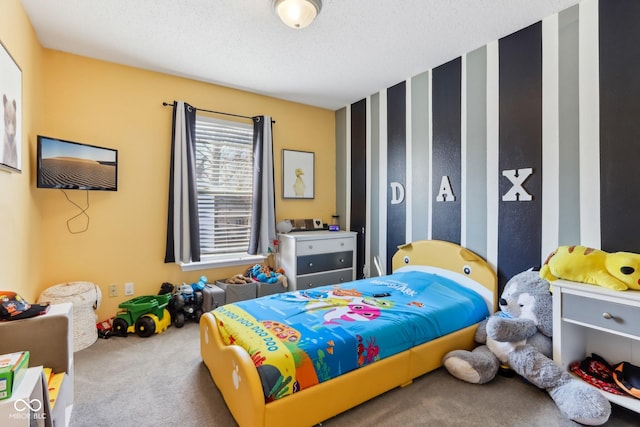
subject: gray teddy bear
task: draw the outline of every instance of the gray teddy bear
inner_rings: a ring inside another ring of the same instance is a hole
[[[556,365],[552,359],[552,297],[549,283],[540,277],[538,271],[528,270],[514,276],[506,285],[499,301],[501,311],[480,323],[475,335],[476,342],[482,344],[472,351],[460,350],[451,351],[444,356],[443,363],[450,374],[459,379],[476,384],[483,384],[492,380],[503,363],[534,385],[547,391],[563,415],[576,422],[587,425],[602,425],[609,419],[611,408],[609,401],[596,389],[576,378]]]

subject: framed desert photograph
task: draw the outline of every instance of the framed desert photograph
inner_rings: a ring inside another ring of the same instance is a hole
[[[314,199],[314,153],[301,151],[289,150],[284,149],[283,152],[283,198]]]
[[[21,172],[22,166],[22,81],[21,70],[0,40],[0,99],[2,103],[2,107],[3,119],[0,123],[0,129],[2,132],[2,141],[0,147],[0,168],[5,170]]]
[[[117,191],[118,159],[118,151],[114,149],[38,135],[37,140],[37,188],[93,190]]]

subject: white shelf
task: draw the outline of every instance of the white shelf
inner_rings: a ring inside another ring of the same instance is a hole
[[[594,352],[613,365],[622,361],[627,361],[634,364],[640,364],[640,337],[637,333],[637,319],[640,314],[640,291],[614,291],[597,286],[561,280],[553,281],[553,360],[566,370],[573,361],[582,359]],[[640,414],[640,399],[612,394],[596,388],[601,393],[611,402]],[[612,314],[614,318],[604,317],[605,313]]]
[[[0,354],[10,353],[20,351],[30,351],[30,366],[45,366],[52,369],[56,373],[64,372],[66,375],[58,397],[58,402],[45,420],[45,426],[54,425],[58,427],[69,426],[73,404],[74,386],[73,337],[72,303],[51,304],[46,314],[24,319],[7,322],[0,322],[0,334],[3,338],[0,342]],[[5,427],[4,420],[0,418],[0,426]]]
[[[586,382],[584,383],[595,389],[608,399],[611,402],[634,411],[640,413],[640,400],[633,397],[619,395],[607,392],[596,387]],[[572,373],[570,374],[582,382],[582,379],[578,376]]]
[[[640,413],[640,400],[632,397],[617,395],[601,390],[598,390],[610,401],[618,405],[632,410],[636,412]]]
[[[4,400],[0,400],[0,425],[4,427],[29,427],[35,424],[39,427],[44,427],[46,418],[45,409],[49,402],[44,402],[44,397],[43,393],[44,381],[42,366],[27,369],[25,374],[10,398]]]

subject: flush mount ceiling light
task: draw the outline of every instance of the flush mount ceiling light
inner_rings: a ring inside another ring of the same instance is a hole
[[[322,4],[322,0],[274,0],[273,3],[274,8],[282,21],[288,26],[295,29],[305,28],[312,23],[321,10]]]

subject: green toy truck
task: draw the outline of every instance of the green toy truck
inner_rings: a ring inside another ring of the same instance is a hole
[[[125,336],[130,332],[134,332],[141,337],[148,337],[156,333],[160,333],[166,330],[171,323],[171,317],[167,308],[171,295],[169,294],[159,295],[141,296],[128,300],[118,305],[119,310],[114,319],[112,329],[114,335]]]

